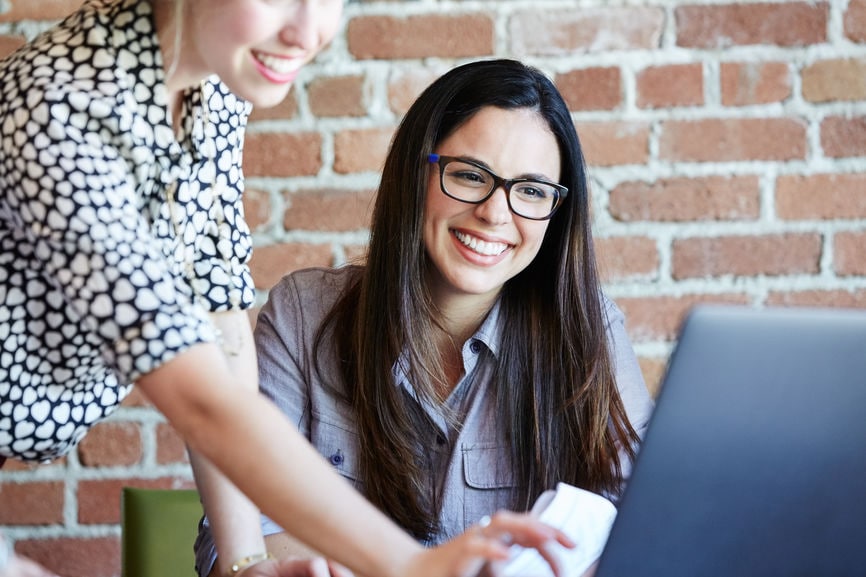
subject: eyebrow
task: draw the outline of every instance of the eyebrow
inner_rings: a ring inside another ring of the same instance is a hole
[[[541,173],[525,173],[508,180],[521,179],[537,180],[550,183],[556,183],[557,181]],[[490,166],[489,164],[482,160],[472,156],[462,155],[454,155],[454,157],[462,160],[466,160],[485,168],[493,173],[499,175]]]

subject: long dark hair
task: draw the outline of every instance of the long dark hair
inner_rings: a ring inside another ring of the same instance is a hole
[[[539,493],[563,481],[600,493],[617,494],[623,477],[617,450],[623,448],[633,458],[637,435],[630,425],[616,387],[611,353],[607,347],[605,315],[593,248],[585,167],[579,141],[567,106],[551,81],[540,71],[509,59],[469,63],[451,70],[428,87],[407,112],[391,142],[375,204],[366,267],[331,312],[316,341],[335,337],[344,382],[340,385],[356,416],[361,448],[361,474],[367,498],[419,539],[429,539],[436,534],[439,499],[431,487],[420,432],[431,425],[394,383],[392,370],[400,355],[405,355],[408,375],[419,396],[432,401],[443,372],[431,336],[440,322],[424,280],[428,266],[422,231],[429,168],[425,156],[483,107],[535,110],[557,138],[561,159],[560,182],[571,191],[551,220],[538,255],[526,269],[507,282],[501,294],[503,337],[492,384],[499,415],[509,415],[502,422],[502,443],[512,448],[512,464],[516,482],[512,508],[525,511]]]

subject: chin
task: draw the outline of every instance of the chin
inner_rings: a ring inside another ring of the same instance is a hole
[[[257,108],[270,108],[278,105],[285,100],[288,95],[288,89],[277,94],[269,94],[269,91],[254,91],[244,98],[253,104]]]

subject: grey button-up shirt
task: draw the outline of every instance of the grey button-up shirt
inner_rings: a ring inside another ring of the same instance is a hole
[[[335,351],[325,343],[318,356],[318,373],[314,348],[315,336],[324,318],[353,276],[352,266],[338,269],[308,269],[287,275],[271,290],[268,302],[259,314],[256,333],[261,388],[280,408],[328,461],[363,493],[365,487],[359,482],[358,435],[351,408],[336,398],[323,383],[342,383],[336,366]],[[442,530],[432,544],[447,540],[459,534],[482,517],[508,505],[511,487],[514,483],[509,451],[497,437],[497,416],[489,385],[495,358],[499,350],[501,328],[499,308],[495,305],[475,334],[462,345],[464,375],[446,402],[462,425],[459,429],[450,426],[435,407],[424,406],[436,427],[425,432],[431,453],[433,488],[443,496],[440,520]],[[609,322],[608,335],[615,358],[618,387],[632,426],[642,435],[653,407],[625,329],[622,313],[611,301],[605,300]],[[412,398],[418,399],[399,361],[394,369],[396,383]],[[263,516],[263,531],[269,535],[283,530]]]

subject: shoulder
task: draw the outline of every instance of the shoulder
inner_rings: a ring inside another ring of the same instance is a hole
[[[0,64],[0,117],[15,116],[18,125],[46,125],[56,121],[59,126],[71,125],[75,129],[90,128],[90,120],[110,117],[123,90],[117,62],[118,56],[112,45],[112,33],[109,23],[117,6],[113,3],[91,1],[84,4],[80,9],[15,52]],[[86,118],[74,118],[78,113],[86,113]]]
[[[267,309],[283,309],[287,307],[296,307],[303,311],[305,315],[320,316],[330,310],[339,298],[360,274],[363,269],[355,264],[336,268],[318,267],[302,269],[288,274],[281,279],[270,291],[268,298]]]
[[[617,324],[625,324],[625,318],[623,312],[614,301],[602,292],[601,299],[602,310],[605,318],[606,326],[609,328]]]

